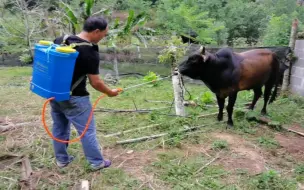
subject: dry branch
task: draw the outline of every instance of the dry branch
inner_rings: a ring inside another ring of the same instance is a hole
[[[121,145],[124,144],[128,144],[138,142],[154,139],[168,135],[170,133],[163,133],[159,134],[150,136],[146,136],[138,138],[125,140],[123,141],[118,141],[115,143]],[[178,132],[182,133],[194,130],[196,130],[202,127],[204,127],[207,125],[204,125],[200,126],[192,127],[180,130]]]
[[[215,158],[214,158],[209,162],[195,172],[195,175],[199,173],[201,171],[207,167],[215,161],[220,157],[220,153],[222,152],[219,152],[216,156]]]
[[[283,127],[283,129],[287,130],[287,131],[295,133],[303,137],[304,137],[304,133],[296,131],[297,130],[290,129]]]
[[[29,161],[28,157],[24,157],[22,161],[21,171],[21,175],[20,184],[22,188],[20,189],[28,189],[32,190],[37,188],[33,187],[32,181],[31,179],[33,172],[33,171],[31,167],[30,161]]]
[[[219,112],[215,112],[213,113],[204,115],[198,116],[198,118],[202,118],[211,116],[219,114],[217,113]],[[227,111],[223,111],[223,114],[227,113],[225,112]]]
[[[103,108],[97,109],[93,112],[105,112],[120,113],[150,113],[150,112],[159,110],[171,108],[172,107],[162,107],[164,108],[149,109],[145,109],[129,110],[121,110],[107,109]]]
[[[143,100],[146,102],[153,103],[159,103],[170,104],[171,106],[172,102],[166,101],[161,101],[149,100],[145,100],[147,99]]]
[[[1,125],[0,128],[0,133],[6,132],[12,130],[14,130],[20,127],[23,127],[27,125],[33,124],[35,122],[26,122],[22,123],[18,123],[16,124],[10,123],[6,125]]]
[[[103,136],[107,138],[109,137],[118,136],[128,133],[135,131],[137,131],[150,128],[156,127],[160,125],[161,124],[153,124],[155,125],[144,126],[146,127],[141,127],[137,128],[124,131],[111,134],[107,135]]]

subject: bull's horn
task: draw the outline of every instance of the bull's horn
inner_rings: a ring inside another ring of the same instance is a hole
[[[199,50],[200,54],[204,55],[205,53],[205,47],[203,46],[201,46]]]
[[[200,47],[199,51],[202,52],[203,48],[203,46],[200,46]]]

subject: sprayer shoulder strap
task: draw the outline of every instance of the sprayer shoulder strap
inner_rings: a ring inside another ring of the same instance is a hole
[[[71,88],[71,92],[78,86],[85,77],[87,75],[84,75],[82,76],[73,84]]]
[[[93,44],[88,42],[80,42],[76,43],[72,43],[69,45],[73,48],[77,46],[93,46]],[[70,35],[66,34],[65,36],[64,34],[63,40],[61,44],[62,45],[66,45],[66,41]]]

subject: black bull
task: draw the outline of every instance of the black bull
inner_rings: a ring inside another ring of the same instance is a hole
[[[211,91],[216,94],[219,109],[218,118],[219,121],[223,120],[223,111],[226,97],[229,97],[227,109],[228,117],[228,126],[233,126],[232,113],[233,115],[233,108],[239,91],[254,89],[254,97],[250,109],[254,109],[256,103],[262,94],[262,87],[265,86],[264,95],[264,105],[261,111],[262,115],[267,113],[266,107],[269,102],[269,104],[275,100],[277,93],[277,89],[283,76],[284,71],[288,68],[284,63],[287,60],[286,53],[290,53],[290,49],[285,49],[284,56],[282,56],[283,50],[276,49],[271,50],[263,48],[246,51],[239,53],[234,52],[229,48],[224,48],[219,50],[214,54],[206,51],[205,47],[201,47],[200,49],[191,55],[179,65],[178,70],[183,75],[195,79],[202,80]],[[271,96],[271,93],[273,86],[274,90]]]

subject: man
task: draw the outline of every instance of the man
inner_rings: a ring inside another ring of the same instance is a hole
[[[72,35],[64,40],[63,36],[55,39],[54,44],[62,44],[63,42],[68,45],[72,43],[78,44],[82,43],[83,45],[76,46],[75,48],[79,53],[75,66],[72,82],[72,92],[70,100],[61,102],[51,101],[51,113],[53,121],[53,135],[57,138],[64,140],[69,140],[70,134],[70,124],[74,125],[80,135],[84,130],[92,108],[90,101],[89,94],[86,88],[86,81],[88,77],[91,86],[96,90],[106,94],[111,97],[118,95],[118,90],[114,89],[113,90],[109,89],[99,77],[99,51],[97,43],[106,36],[108,29],[108,22],[102,17],[89,17],[84,24],[82,32],[77,35]],[[104,159],[99,146],[96,135],[96,125],[93,117],[86,133],[81,140],[84,153],[90,165],[91,169],[96,170],[106,168],[111,165],[111,161]],[[55,153],[57,166],[61,168],[66,167],[74,158],[73,156],[69,156],[67,152],[68,144],[53,141],[53,145]]]

